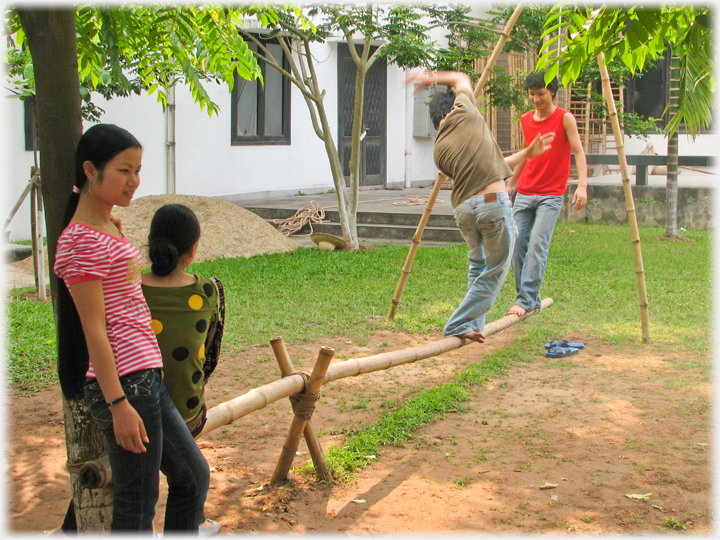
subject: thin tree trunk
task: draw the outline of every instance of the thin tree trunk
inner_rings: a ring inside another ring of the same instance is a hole
[[[619,123],[617,109],[613,97],[608,71],[604,61],[604,56],[601,52],[598,56],[598,64],[600,68],[603,88],[612,124],[622,176],[623,187],[627,206],[628,220],[631,231],[631,236],[635,261],[641,319],[642,343],[650,343],[648,304],[641,244],[637,219],[632,191],[629,180],[629,171],[624,146],[624,137]]]
[[[19,7],[18,11],[33,61],[35,76],[42,179],[41,184],[47,227],[49,267],[53,268],[58,238],[61,234],[65,208],[72,189],[75,171],[74,153],[82,132],[81,103],[79,87],[75,22],[75,9],[66,7],[33,9],[29,7]],[[104,440],[85,407],[82,396],[64,401],[65,429],[68,462],[71,466],[98,457],[105,449]],[[71,471],[71,480],[79,531],[102,531],[108,529],[112,503],[107,493],[86,493],[80,488],[77,474]],[[58,317],[58,278],[50,272],[51,292],[56,318]],[[65,339],[83,339],[82,329],[78,328],[75,336],[58,336],[58,340]]]
[[[679,170],[678,165],[678,134],[677,130],[668,138],[667,149],[667,176],[666,199],[666,220],[664,236],[674,238],[678,237],[678,226],[677,222],[678,204],[678,174]],[[670,78],[670,96],[668,114],[668,119],[672,119],[679,107],[680,61],[679,57],[673,54],[671,57]]]

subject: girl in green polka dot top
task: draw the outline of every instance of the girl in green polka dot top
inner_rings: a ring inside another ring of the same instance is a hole
[[[169,204],[159,208],[152,219],[149,235],[149,257],[151,261],[151,272],[142,275],[142,290],[151,313],[153,330],[156,335],[163,359],[163,381],[170,396],[194,437],[200,434],[206,419],[204,387],[218,360],[224,322],[224,301],[222,285],[217,279],[185,272],[196,255],[200,234],[200,226],[196,215],[185,205]]]

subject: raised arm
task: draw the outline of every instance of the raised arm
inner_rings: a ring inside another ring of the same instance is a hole
[[[413,70],[407,75],[405,85],[414,83],[418,84],[415,92],[425,88],[433,84],[437,84],[451,86],[456,89],[467,88],[472,92],[473,90],[472,84],[469,76],[465,73],[450,71],[441,71],[437,72],[418,70]]]
[[[81,321],[88,349],[90,361],[106,402],[110,402],[125,395],[120,382],[114,357],[107,333],[102,280],[92,280],[79,282],[68,285]],[[126,399],[109,407],[113,420],[113,427],[117,444],[129,451],[137,453],[146,451],[143,442],[149,442],[142,419]]]

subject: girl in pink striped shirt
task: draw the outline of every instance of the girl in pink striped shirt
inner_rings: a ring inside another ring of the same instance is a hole
[[[168,396],[162,382],[162,358],[151,324],[150,312],[142,294],[140,278],[141,253],[127,241],[110,217],[114,206],[129,206],[140,181],[142,146],[126,129],[101,123],[88,129],[79,142],[75,157],[76,173],[75,186],[66,211],[66,226],[58,242],[54,271],[64,282],[59,291],[60,311],[70,309],[70,316],[59,316],[59,374],[62,388],[67,397],[74,397],[82,390],[91,413],[106,439],[112,472],[114,501],[112,531],[132,531],[152,533],[155,508],[159,494],[158,470],[167,475],[169,488],[164,531],[184,531],[197,533],[199,525],[204,522],[204,504],[209,484],[209,468],[179,413]],[[82,324],[85,343],[71,332],[74,317]]]

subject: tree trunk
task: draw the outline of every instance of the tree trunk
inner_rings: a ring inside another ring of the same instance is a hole
[[[42,181],[42,193],[46,219],[49,267],[53,269],[58,239],[62,231],[65,208],[73,186],[75,170],[74,153],[82,132],[81,101],[79,83],[74,9],[65,7],[34,9],[28,7],[17,9],[33,60],[35,75]],[[71,466],[80,462],[97,458],[105,449],[104,440],[87,411],[82,396],[64,400],[65,431],[68,462]],[[79,531],[100,531],[108,529],[111,510],[111,498],[107,493],[83,493],[79,486],[76,473],[70,472]],[[57,319],[58,277],[50,272],[51,294]],[[83,339],[82,329],[78,328],[74,335],[56,336],[60,339]]]
[[[677,214],[678,210],[678,134],[677,130],[668,138],[667,152],[666,222],[664,236],[669,237],[678,238]],[[668,113],[668,119],[672,119],[679,107],[680,61],[680,57],[671,54],[670,81],[670,95]]]

